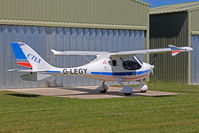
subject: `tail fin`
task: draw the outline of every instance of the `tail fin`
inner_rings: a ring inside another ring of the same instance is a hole
[[[180,53],[181,51],[182,53],[182,49],[179,48],[173,45],[169,45],[170,48],[172,53],[172,56],[174,56]]]
[[[12,42],[11,44],[13,49],[16,60],[18,65],[24,66],[30,68],[32,68],[33,71],[37,71],[53,69],[54,67],[50,65],[43,59],[30,47],[26,44],[22,42]]]

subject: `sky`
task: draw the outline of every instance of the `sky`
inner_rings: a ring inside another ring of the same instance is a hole
[[[141,0],[150,4],[151,4],[151,8],[157,7],[170,4],[175,4],[189,2],[199,1],[199,0]]]

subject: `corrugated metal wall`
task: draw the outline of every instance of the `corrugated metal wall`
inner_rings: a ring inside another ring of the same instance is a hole
[[[23,81],[19,79],[20,74],[16,72],[7,72],[8,69],[17,68],[19,68],[16,63],[14,55],[11,46],[9,42],[22,40],[30,44],[31,48],[32,47],[41,54],[41,55],[45,60],[46,50],[46,39],[45,28],[43,27],[38,28],[36,27],[28,27],[16,26],[12,26],[0,25],[0,73],[0,88],[20,88],[32,86],[33,87],[43,87],[46,85],[44,81],[38,82],[29,82]]]
[[[190,19],[191,18],[190,22],[191,20],[190,24],[191,28],[190,26],[191,31],[199,31],[199,23],[198,25],[199,19],[199,10],[192,10],[194,11],[190,11],[190,17],[191,15]]]
[[[60,67],[68,67],[81,65],[89,62],[81,56],[60,56],[54,58],[52,52],[51,54],[50,49],[65,50],[79,50],[118,51],[124,50],[145,49],[145,31],[123,30],[99,29],[66,28],[44,27],[17,26],[0,25],[0,88],[13,88],[36,87],[46,87],[46,81],[36,82],[23,81],[19,78],[20,74],[16,72],[7,72],[6,69],[16,68],[20,68],[20,66],[17,66],[14,57],[11,47],[10,42],[20,40],[25,42],[31,46],[36,51],[48,62],[53,65]],[[49,82],[55,81],[56,85],[72,86],[73,85],[95,85],[99,83],[99,81],[90,79],[73,77],[66,77],[60,76],[55,78],[50,78]],[[88,58],[92,59],[95,57],[90,57]]]
[[[81,23],[96,24],[119,25],[143,26],[148,26],[148,20],[149,4],[142,2],[139,0],[0,0],[0,20],[24,20],[28,21],[47,22],[58,22],[77,23],[75,24]]]
[[[191,41],[191,46],[194,50],[195,51],[191,52],[191,84],[199,84],[199,23],[198,25],[199,19],[199,10],[193,10],[189,12],[190,18],[191,18],[190,21],[190,28],[191,32],[190,35],[192,32]]]
[[[189,35],[188,24],[188,16],[186,12],[181,12],[177,13],[173,13],[154,15],[150,15],[150,48],[161,48],[168,47],[168,44],[172,44],[178,46],[188,46],[188,39]],[[172,81],[179,82],[188,83],[188,53],[182,53],[174,57],[173,57],[168,53],[164,53],[166,54],[159,54],[155,63],[155,68],[154,70],[156,79],[162,81]],[[152,54],[151,57],[153,56]]]
[[[191,84],[199,84],[199,51],[198,53],[199,49],[199,35],[195,35],[191,36],[191,45],[194,50],[195,51],[191,52]]]

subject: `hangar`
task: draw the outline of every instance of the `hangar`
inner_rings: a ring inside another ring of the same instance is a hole
[[[185,83],[194,84],[199,84],[199,27],[198,23],[199,21],[199,2],[191,2],[187,3],[179,4],[163,6],[155,8],[150,9],[150,48],[168,47],[168,44],[172,44],[178,46],[187,46],[191,47],[195,50],[190,53],[180,54],[175,57],[173,57],[167,54],[163,54],[159,55],[155,64],[156,67],[154,71],[156,79],[162,81]]]
[[[64,50],[101,51],[115,51],[126,50],[143,49],[149,47],[149,4],[146,3],[139,0],[56,0],[19,0],[15,1],[11,0],[1,0],[0,9],[0,88],[17,88],[36,87],[57,86],[89,85],[95,85],[101,82],[97,80],[74,77],[66,77],[60,76],[43,81],[38,82],[22,81],[20,78],[20,73],[14,72],[7,72],[6,70],[13,68],[21,68],[16,63],[13,52],[11,50],[10,42],[17,41],[23,41],[30,45],[36,51],[48,62],[53,65],[60,67],[68,67],[81,65],[89,62],[81,56],[53,57],[53,55],[50,51],[50,49]],[[94,57],[88,57],[91,59]]]

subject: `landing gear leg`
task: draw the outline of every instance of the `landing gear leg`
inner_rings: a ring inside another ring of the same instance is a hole
[[[130,86],[126,86],[122,83],[121,79],[118,79],[117,81],[123,88],[124,89],[120,90],[120,93],[122,93],[126,95],[126,96],[130,96],[132,94],[133,88],[129,87]]]
[[[106,93],[107,92],[109,88],[108,85],[105,84],[105,81],[103,81],[101,86],[97,88],[100,92],[101,93]]]

